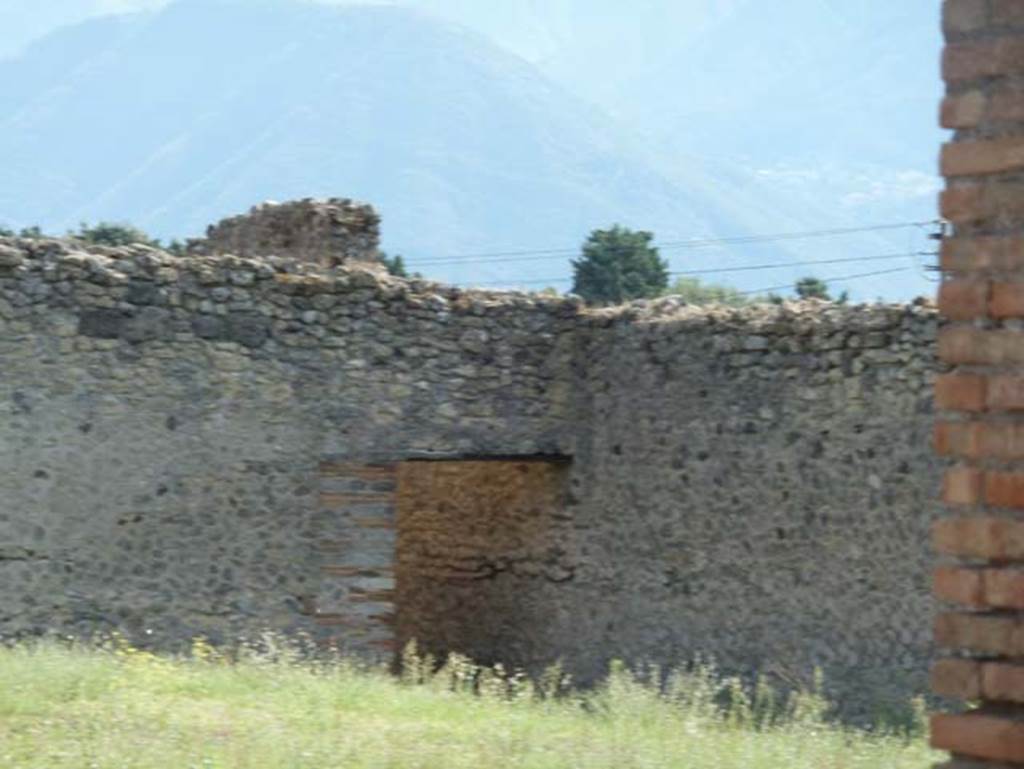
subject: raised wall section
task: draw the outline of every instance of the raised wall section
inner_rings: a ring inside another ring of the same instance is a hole
[[[395,606],[387,557],[394,544],[391,468],[401,497],[402,462],[426,459],[554,458],[565,462],[565,503],[527,543],[514,515],[467,527],[465,564],[508,557],[503,541],[523,539],[523,568],[496,569],[466,601],[498,596],[517,611],[516,595],[529,595],[528,620],[446,627],[443,639],[467,653],[535,667],[561,658],[578,680],[593,680],[613,657],[673,664],[700,654],[717,656],[726,669],[768,672],[787,682],[807,676],[816,664],[856,704],[923,691],[929,654],[926,532],[937,511],[938,464],[928,449],[936,312],[926,305],[849,308],[815,304],[728,310],[687,309],[671,301],[589,312],[573,301],[454,289],[357,270],[318,271],[301,265],[227,257],[176,258],[141,247],[77,253],[65,242],[0,240],[0,582],[0,634],[15,636],[51,630],[79,634],[119,628],[159,646],[174,646],[199,633],[224,642],[268,628],[309,633],[351,649],[386,653]]]
[[[252,208],[248,213],[228,218],[208,227],[205,238],[189,240],[189,253],[201,255],[231,254],[244,257],[282,257],[329,267],[354,262],[377,263],[379,259],[379,230],[380,218],[372,206],[338,198],[318,200],[308,198],[284,203],[268,202]]]

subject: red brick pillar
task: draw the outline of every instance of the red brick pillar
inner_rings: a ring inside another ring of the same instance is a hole
[[[941,259],[944,276],[939,307],[949,322],[940,335],[939,355],[953,369],[936,383],[936,449],[951,460],[943,491],[950,515],[935,525],[934,545],[942,561],[935,572],[934,590],[944,606],[936,620],[935,637],[943,655],[933,667],[933,688],[940,695],[981,704],[967,713],[933,715],[932,744],[953,754],[949,768],[1024,766],[1024,0],[945,0],[944,11],[945,49],[942,66],[948,94],[942,106],[942,124],[956,131],[954,140],[943,148],[941,163],[947,186],[941,198],[942,215],[954,224],[954,232],[943,243]]]

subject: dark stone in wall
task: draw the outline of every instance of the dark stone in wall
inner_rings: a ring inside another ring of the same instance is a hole
[[[170,326],[171,315],[167,310],[156,307],[148,306],[142,308],[136,313],[123,321],[121,335],[126,341],[135,343],[168,338],[171,334],[172,330]]]
[[[224,333],[224,338],[228,341],[232,341],[249,348],[257,348],[264,344],[269,336],[270,323],[268,318],[256,313],[235,313],[227,316]]]
[[[148,281],[135,280],[130,282],[125,292],[124,301],[131,304],[140,305],[144,305],[157,304],[161,298],[161,292],[159,287],[155,284]]]
[[[79,319],[79,333],[85,336],[106,339],[115,339],[120,336],[127,316],[122,311],[105,309],[83,311]]]
[[[224,320],[220,317],[208,315],[199,315],[192,320],[192,329],[194,334],[198,337],[204,339],[218,340],[226,337]]]

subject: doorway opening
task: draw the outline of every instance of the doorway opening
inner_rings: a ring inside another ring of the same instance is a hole
[[[396,482],[396,639],[400,647],[414,639],[420,651],[442,658],[452,651],[467,655],[477,662],[527,668],[546,663],[555,626],[556,597],[574,580],[576,568],[569,549],[572,531],[568,489],[570,461],[563,457],[409,460],[398,465]]]

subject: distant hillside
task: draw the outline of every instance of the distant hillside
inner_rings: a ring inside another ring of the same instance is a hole
[[[14,60],[0,61],[0,88],[7,106],[0,120],[0,225],[40,224],[54,231],[99,219],[128,220],[162,238],[195,235],[209,223],[265,199],[344,195],[372,202],[383,214],[384,247],[411,262],[454,254],[573,247],[593,228],[617,223],[654,230],[662,240],[809,229],[903,219],[912,213],[905,207],[842,211],[783,169],[770,172],[693,148],[689,136],[708,136],[710,122],[678,120],[687,93],[665,91],[665,121],[653,115],[628,130],[530,65],[477,34],[416,11],[392,7],[329,7],[284,0],[179,0],[158,13],[96,19],[43,37]],[[742,250],[666,251],[675,269],[876,254],[907,247],[902,235],[804,244],[786,242]],[[546,259],[429,265],[424,271],[439,278],[461,281],[541,281],[568,275],[566,255]],[[608,0],[600,0],[601,15],[585,45],[563,46],[609,73],[615,46],[601,49],[616,15]],[[845,266],[722,275],[744,289],[783,284],[811,271],[827,277],[857,272]],[[917,271],[852,286],[856,294],[898,296],[926,288]],[[582,12],[578,0],[557,0],[563,33]],[[508,21],[542,26],[542,8],[522,7]],[[732,0],[706,18],[706,24],[729,23]],[[545,51],[560,51],[562,38],[552,30]],[[623,79],[641,73],[635,52]],[[666,47],[651,61],[667,62],[677,52]],[[664,87],[665,77],[651,79],[650,88]],[[434,0],[439,12],[449,0]]]
[[[57,33],[34,45],[19,59],[0,65],[0,90],[10,101],[0,124],[0,220],[60,228],[99,218],[127,219],[159,236],[196,234],[209,222],[262,200],[337,193],[373,202],[383,213],[386,246],[409,255],[441,255],[470,250],[579,243],[589,229],[614,222],[706,234],[728,225],[722,212],[671,183],[633,156],[609,119],[544,79],[536,70],[477,36],[415,12],[394,8],[329,8],[286,2],[183,0],[154,15],[97,19]],[[487,278],[519,273],[521,266],[492,267]]]

